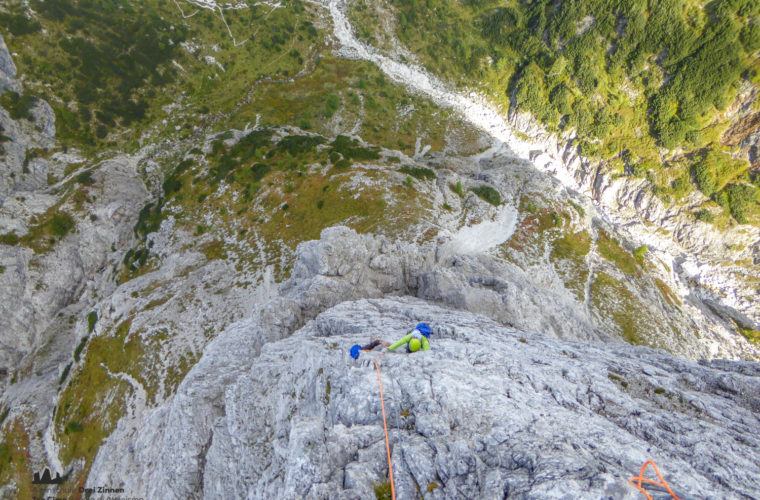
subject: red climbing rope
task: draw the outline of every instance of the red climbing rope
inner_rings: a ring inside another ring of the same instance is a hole
[[[651,496],[643,489],[642,482],[650,483],[665,488],[674,500],[681,500],[668,485],[659,471],[653,460],[649,460],[644,463],[641,469],[640,473],[638,477],[630,478],[629,482],[645,495],[648,500],[653,500]],[[651,464],[660,482],[648,479],[644,477],[645,469]],[[638,479],[638,485],[636,482]]]
[[[386,351],[377,356],[373,361],[377,371],[381,403],[386,446],[390,480],[392,500],[395,500],[395,492],[390,451],[386,417],[380,372],[379,366],[377,360],[384,355]]]

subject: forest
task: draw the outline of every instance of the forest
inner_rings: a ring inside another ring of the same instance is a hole
[[[506,105],[530,112],[552,131],[574,130],[582,155],[606,160],[623,175],[645,176],[653,180],[655,192],[666,202],[676,202],[697,187],[741,223],[748,221],[747,213],[756,213],[760,182],[747,163],[735,160],[720,139],[725,126],[719,123],[720,115],[735,98],[741,84],[748,82],[760,87],[760,3],[755,0],[720,0],[699,3],[680,0],[561,0],[508,1],[472,0],[453,2],[437,0],[393,0],[398,13],[399,39],[423,57],[426,65],[458,86],[483,86]],[[717,180],[713,189],[706,178]]]

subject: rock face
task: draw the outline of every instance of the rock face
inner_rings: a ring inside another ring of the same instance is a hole
[[[371,360],[376,354],[362,354],[357,362],[348,357],[348,347],[377,335],[390,341],[421,320],[433,324],[432,351],[410,355],[391,353],[380,358],[398,498],[583,498],[640,498],[627,481],[649,457],[655,459],[676,489],[697,497],[750,498],[760,495],[760,478],[753,472],[760,457],[760,441],[754,433],[760,423],[760,369],[757,364],[722,361],[700,364],[678,359],[659,351],[622,344],[581,344],[509,327],[484,316],[448,306],[446,297],[414,298],[412,261],[419,267],[436,257],[409,253],[406,260],[393,260],[391,248],[375,249],[397,273],[382,272],[363,265],[369,246],[383,244],[374,238],[357,236],[343,227],[324,231],[322,240],[300,245],[292,277],[277,296],[217,336],[167,404],[138,416],[124,417],[97,455],[86,484],[124,484],[130,495],[160,498],[368,498],[387,472],[377,379]]]
[[[0,276],[0,344],[0,367],[13,371],[20,360],[36,346],[44,344],[46,339],[39,339],[50,326],[54,331],[58,326],[50,324],[60,309],[73,303],[87,286],[96,284],[98,272],[105,271],[114,247],[124,245],[133,237],[132,232],[140,207],[150,197],[136,171],[136,158],[119,157],[103,163],[94,177],[95,183],[89,188],[95,200],[87,207],[91,216],[78,221],[76,233],[63,238],[52,252],[38,254],[26,247],[0,244],[0,264],[6,269]],[[3,222],[10,219],[18,223],[24,220],[23,213],[28,213],[33,200],[45,198],[49,195],[32,192],[23,192],[30,199],[20,202],[14,198],[0,198],[0,233],[6,232]]]
[[[16,76],[16,69],[3,38],[0,34],[0,91],[5,90],[18,91],[20,87],[15,78]]]

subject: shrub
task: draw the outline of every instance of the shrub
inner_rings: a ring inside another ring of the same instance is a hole
[[[706,209],[702,209],[694,213],[696,220],[707,223],[711,223],[714,222],[714,216],[712,212]]]
[[[475,194],[485,201],[497,207],[501,202],[501,198],[499,193],[493,188],[489,186],[484,185],[473,189],[472,190]]]
[[[276,149],[289,152],[292,156],[308,152],[313,151],[316,146],[325,142],[324,138],[317,136],[304,136],[295,135],[284,137],[278,144]]]
[[[648,249],[647,245],[641,245],[640,247],[636,248],[633,252],[633,256],[640,262],[642,261],[648,250]]]
[[[54,215],[51,221],[50,228],[52,234],[56,236],[62,237],[66,235],[72,228],[73,230],[75,224],[73,218],[67,213],[63,212],[59,212]]]
[[[707,196],[711,196],[715,191],[715,181],[713,175],[706,162],[701,162],[693,165],[693,175],[700,190]]]
[[[60,377],[59,378],[59,385],[63,383],[66,379],[69,373],[72,363],[68,363],[62,372]]]
[[[420,167],[414,167],[402,166],[400,171],[421,180],[426,179],[430,179],[432,180],[437,178],[436,174],[431,170],[426,168]]]
[[[94,180],[92,176],[92,172],[90,170],[86,170],[88,171],[83,172],[78,175],[77,174],[76,180],[78,183],[83,184],[89,186],[93,184],[94,184]]]
[[[751,186],[736,184],[731,184],[726,187],[725,191],[728,198],[728,203],[730,212],[734,219],[741,224],[746,224],[748,221],[746,213],[748,204],[754,200],[755,188]]]
[[[65,429],[65,433],[79,433],[83,431],[83,427],[81,423],[76,421],[71,421],[66,424]]]
[[[21,95],[16,92],[10,91],[0,96],[0,105],[6,109],[13,120],[26,119],[31,119],[31,114],[30,112],[37,100],[35,97],[27,94]]]
[[[80,355],[86,344],[89,337],[85,335],[77,346],[74,352],[74,358],[77,363],[80,359]]]
[[[464,196],[463,191],[463,187],[460,181],[459,181],[455,184],[449,184],[450,189],[461,198]]]
[[[87,318],[88,324],[88,333],[92,333],[93,330],[98,319],[97,313],[96,311],[92,311],[88,314]]]

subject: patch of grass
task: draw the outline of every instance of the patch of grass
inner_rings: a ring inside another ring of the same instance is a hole
[[[326,101],[332,94],[342,99],[340,111],[343,124],[362,122],[362,137],[366,142],[398,150],[412,156],[416,139],[423,134],[433,151],[442,151],[446,146],[446,137],[453,133],[472,142],[463,139],[461,148],[469,149],[480,132],[447,111],[441,109],[431,101],[409,93],[401,86],[390,84],[375,65],[362,61],[350,61],[323,54],[319,59],[313,72],[292,82],[286,81],[260,86],[254,89],[250,103],[242,106],[229,125],[241,128],[259,115],[261,124],[265,126],[298,125],[304,120],[308,121],[312,130],[326,136],[332,136],[335,132],[325,118]],[[412,105],[413,110],[401,118],[399,109]],[[351,98],[350,94],[363,97],[364,107],[359,104],[360,100]]]
[[[608,377],[609,379],[619,383],[623,388],[627,388],[628,386],[628,382],[623,379],[623,378],[612,373],[608,373]]]
[[[551,255],[552,259],[568,259],[576,261],[581,260],[590,252],[591,236],[586,230],[575,233],[566,233],[553,241],[553,249]]]
[[[15,498],[31,498],[36,495],[40,497],[44,496],[45,487],[32,485],[33,474],[30,450],[30,440],[21,418],[17,418],[2,428],[2,441],[0,441],[0,484],[7,485],[14,484],[17,489]]]
[[[551,252],[550,257],[568,289],[574,292],[578,300],[583,300],[585,293],[585,283],[588,277],[588,269],[585,263],[585,256],[590,252],[591,236],[586,230],[575,233],[568,232],[557,238],[552,243],[553,248]]]
[[[619,241],[611,236],[605,231],[600,229],[597,241],[597,250],[602,257],[611,262],[623,272],[629,275],[640,275],[639,265],[635,258],[627,251],[621,247]]]
[[[569,203],[577,212],[580,216],[580,217],[584,217],[585,216],[585,212],[584,208],[580,205],[570,200]]]
[[[205,256],[207,260],[211,261],[212,260],[220,259],[224,260],[228,258],[228,255],[224,247],[224,241],[216,240],[209,243],[202,245],[201,250]]]
[[[73,219],[70,214],[63,212],[54,214],[50,222],[50,232],[54,235],[60,237],[64,236],[73,229],[75,224]]]
[[[83,427],[81,423],[76,421],[69,421],[65,426],[64,433],[68,434],[69,433],[79,433],[83,432]]]
[[[657,324],[646,314],[647,308],[624,284],[605,273],[596,273],[590,289],[592,311],[601,321],[609,331],[617,332],[624,339],[632,345],[646,345],[652,347],[659,347],[656,340],[651,334],[659,331],[663,328]]]
[[[2,235],[0,235],[0,243],[11,246],[17,245],[20,241],[19,237],[13,232],[9,232]]]
[[[491,187],[486,185],[483,185],[472,189],[473,192],[479,197],[485,201],[495,206],[499,206],[501,203],[501,197],[498,191]]]
[[[129,321],[118,326],[116,337],[107,336],[97,337],[92,340],[85,356],[83,365],[60,396],[56,418],[56,429],[61,448],[61,459],[65,465],[76,459],[84,459],[87,470],[103,439],[115,428],[116,423],[124,412],[126,398],[132,391],[131,386],[124,380],[110,376],[107,372],[118,373],[127,362],[136,365],[142,353],[138,343],[133,340],[125,342],[129,329]],[[70,422],[78,422],[81,431],[72,433],[69,427]],[[133,372],[140,369],[135,365]]]
[[[430,482],[427,487],[426,489],[428,493],[430,493],[436,490],[439,486],[440,485],[436,482]]]
[[[747,340],[753,344],[760,345],[760,331],[752,329],[745,328],[741,328],[740,330]]]
[[[634,251],[632,255],[636,260],[639,264],[641,266],[643,266],[645,256],[648,250],[648,249],[647,245],[642,245],[637,248]]]
[[[374,483],[374,489],[375,495],[377,500],[391,500],[392,496],[391,494],[392,492],[391,484],[389,480],[384,482]]]

